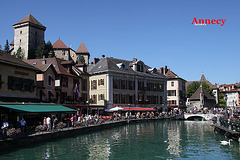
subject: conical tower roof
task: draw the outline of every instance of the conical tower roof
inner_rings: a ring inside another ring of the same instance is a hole
[[[46,27],[44,26],[30,14],[28,15],[20,21],[17,23],[13,25],[13,26],[24,23],[28,22],[32,24],[36,25],[42,28],[44,28],[45,31]]]
[[[203,73],[200,80],[201,81],[206,81],[206,79]]]
[[[77,50],[76,53],[88,53],[89,55],[89,53],[84,43],[83,41]]]
[[[53,44],[53,48],[57,48],[56,49],[58,48],[63,49],[68,49],[68,48],[60,38]]]

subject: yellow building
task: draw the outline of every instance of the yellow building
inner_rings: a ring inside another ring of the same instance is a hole
[[[0,101],[6,102],[13,101],[18,101],[18,99],[21,101],[20,99],[32,99],[37,98],[36,95],[36,81],[35,76],[38,69],[26,63],[21,60],[14,57],[0,50]]]
[[[124,108],[133,107],[142,107],[153,108],[159,110],[165,110],[167,103],[167,94],[166,89],[167,81],[167,77],[157,72],[156,68],[151,68],[135,58],[131,61],[124,60],[108,57],[103,56],[98,62],[91,65],[88,69],[91,76],[89,79],[90,83],[90,88],[89,92],[92,103],[91,105],[106,105],[106,109],[110,109],[117,106],[120,106]]]

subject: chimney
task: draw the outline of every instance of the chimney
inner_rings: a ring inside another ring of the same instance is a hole
[[[133,58],[133,62],[137,62],[137,58],[135,58],[137,57]]]
[[[160,68],[160,73],[163,74],[163,67]]]
[[[45,55],[43,55],[43,57],[42,64],[46,64]]]
[[[167,65],[165,65],[164,71],[164,75],[166,75],[168,68],[167,70]]]
[[[99,58],[94,58],[94,64],[96,64],[99,60]]]
[[[102,58],[105,58],[105,55],[102,55]]]

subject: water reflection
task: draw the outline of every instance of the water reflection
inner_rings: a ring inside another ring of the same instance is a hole
[[[180,143],[180,128],[179,130],[180,125],[178,125],[175,123],[170,123],[168,126],[168,144],[169,144],[166,150],[170,152],[169,153],[173,156],[180,157],[181,148]]]
[[[115,159],[119,160],[126,159],[240,159],[239,143],[233,143],[229,146],[220,146],[220,140],[224,140],[224,137],[219,135],[214,134],[212,128],[205,122],[195,122],[173,121],[159,121],[157,122],[150,122],[135,124],[113,128],[108,130],[100,131],[65,139],[58,140],[12,151],[7,153],[2,153],[1,160],[8,159],[19,159],[23,160],[30,159]]]

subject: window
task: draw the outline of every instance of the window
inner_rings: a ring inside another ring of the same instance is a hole
[[[91,83],[91,89],[97,89],[97,80],[92,80]]]
[[[92,95],[92,98],[93,104],[97,104],[97,99],[96,95]]]
[[[21,44],[21,40],[20,38],[20,42]]]
[[[168,96],[176,96],[176,90],[168,90]]]
[[[98,86],[102,86],[101,85],[103,86],[104,84],[104,79],[99,79],[98,82]]]
[[[22,34],[22,31],[20,31],[20,34]]]
[[[104,100],[104,94],[99,94],[98,97],[99,102],[100,100]]]
[[[117,65],[119,69],[127,70],[127,68],[125,64],[124,63],[121,63],[117,64]]]
[[[124,104],[126,103],[126,95],[125,94],[121,94],[121,103]]]
[[[85,91],[87,90],[87,81],[84,77],[82,80],[82,90]]]
[[[35,83],[34,85],[34,80],[21,78],[10,76],[8,76],[8,89],[15,90],[19,90],[24,92],[25,91],[33,92],[34,91]]]
[[[143,72],[143,64],[139,63],[138,65],[137,63],[137,71],[142,72]]]
[[[125,80],[121,80],[121,89],[126,89],[126,81]]]
[[[113,88],[115,89],[119,89],[120,87],[119,88],[120,84],[119,86],[119,80],[117,79],[113,79]]]
[[[52,100],[52,95],[53,95],[51,91],[48,91],[48,102],[51,102]]]
[[[168,105],[176,105],[176,100],[168,100]]]
[[[68,87],[68,77],[62,77],[62,87]]]
[[[171,87],[174,87],[174,82],[171,82]]]
[[[52,86],[52,76],[50,75],[48,75],[48,86]]]
[[[113,94],[113,99],[115,104],[118,104],[119,102],[119,95],[117,94]]]

